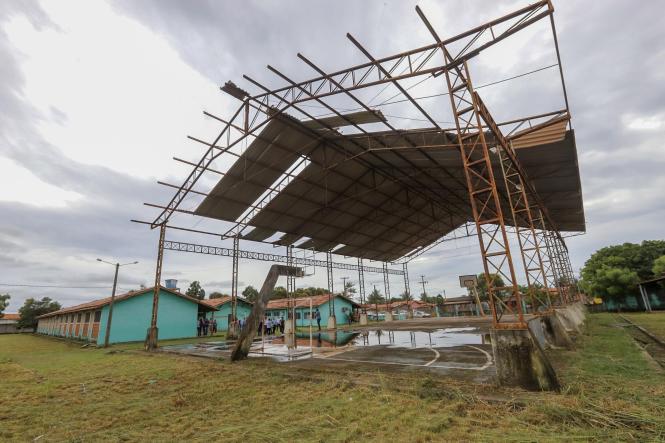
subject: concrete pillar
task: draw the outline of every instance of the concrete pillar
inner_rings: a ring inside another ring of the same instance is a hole
[[[361,313],[359,319],[359,323],[362,327],[363,326],[368,324],[368,315],[365,313]]]
[[[386,312],[385,315],[385,321],[393,321],[393,317],[392,312]]]
[[[560,390],[560,385],[554,370],[542,349],[532,335],[531,330],[527,329],[491,329],[490,333],[498,380],[500,385],[509,386],[518,386],[530,390]]]
[[[335,316],[329,316],[327,324],[327,329],[336,329],[336,320]]]
[[[237,324],[236,322],[230,322],[228,326],[227,334],[226,339],[235,339],[238,337]]]
[[[293,334],[295,330],[294,324],[295,320],[296,319],[291,318],[287,318],[285,321],[285,325],[284,332],[286,334]]]
[[[568,332],[555,312],[542,316],[542,321],[546,331],[548,338],[552,345],[570,350],[574,349],[574,344]]]

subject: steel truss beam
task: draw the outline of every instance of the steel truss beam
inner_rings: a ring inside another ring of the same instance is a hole
[[[221,247],[166,240],[164,244],[163,248],[168,250],[229,257],[233,257],[233,249]],[[238,257],[242,259],[286,263],[288,263],[288,257],[284,255],[242,250],[238,250]],[[319,260],[293,256],[292,259],[292,264],[297,265],[323,267],[328,267],[328,260]],[[330,268],[357,271],[359,266],[353,264],[331,261]],[[382,268],[367,266],[363,266],[363,272],[372,273],[384,273]],[[402,271],[394,269],[388,269],[390,275],[403,275]]]
[[[265,99],[271,95],[276,94],[294,104],[305,102],[337,94],[343,91],[351,91],[423,75],[438,75],[446,70],[462,64],[477,55],[482,51],[553,13],[553,8],[548,1],[541,1],[445,40],[426,46],[352,67],[274,90],[258,94],[251,98],[258,100]],[[464,46],[451,60],[441,64],[429,64],[440,48],[450,45]],[[392,75],[399,70],[405,70],[403,74]],[[480,44],[484,36],[486,41]],[[303,97],[306,91],[308,97]]]

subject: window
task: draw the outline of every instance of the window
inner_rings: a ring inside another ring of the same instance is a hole
[[[89,323],[90,319],[90,312],[86,312],[85,315],[85,323]]]
[[[307,320],[311,319],[310,318],[310,312],[308,311],[304,313],[304,318]]]
[[[300,320],[301,318],[301,314],[300,312],[296,312],[295,315],[296,320]]]
[[[80,323],[82,318],[82,314],[80,313],[78,313],[77,318],[77,323]]]
[[[94,322],[100,322],[101,316],[101,311],[96,311],[94,315]]]

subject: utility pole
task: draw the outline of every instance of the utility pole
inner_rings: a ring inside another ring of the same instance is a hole
[[[425,288],[425,284],[429,282],[424,280],[424,275],[421,275],[421,282],[423,293],[423,294],[425,297],[427,296]]]
[[[128,265],[138,264],[138,261],[122,264],[117,262],[113,263],[97,258],[97,261],[112,265],[115,267],[115,272],[112,290],[111,300],[110,300],[108,317],[106,325],[105,333],[104,346],[105,348],[109,346],[109,342],[111,327],[114,304],[116,292],[119,267],[123,266]]]
[[[346,286],[346,281],[350,278],[348,277],[343,277],[341,278],[343,281],[343,294],[346,298],[347,287]]]

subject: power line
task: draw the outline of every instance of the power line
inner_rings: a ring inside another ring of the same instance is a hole
[[[477,86],[474,86],[474,89],[481,89],[529,75],[558,66],[558,64],[553,64],[526,72]],[[393,101],[389,101],[401,94],[397,94],[391,97],[376,106],[381,106],[406,102],[410,99],[402,99]],[[424,96],[412,97],[416,100],[426,99],[448,95],[448,92],[446,92]],[[400,116],[384,114],[387,117],[417,121],[428,121],[424,119]],[[341,111],[348,112],[353,112],[362,109],[361,107],[347,109],[339,108]],[[431,77],[427,77],[405,89],[408,90],[422,83]],[[326,109],[324,106],[310,104],[302,104],[301,106]],[[315,117],[320,118],[335,114],[333,113],[325,113]],[[437,123],[449,124],[453,122],[437,121]]]
[[[477,86],[473,86],[475,90],[491,86],[532,74],[548,69],[558,66],[557,64],[551,64],[553,65],[546,66],[513,76]],[[447,92],[425,96],[418,97],[414,97],[415,100],[425,99],[447,95],[450,93]],[[409,101],[408,99],[400,99],[402,100],[391,101],[380,103],[383,105],[394,104]]]
[[[73,286],[51,285],[46,285],[24,284],[0,283],[0,286],[15,287],[24,287],[47,288],[52,288],[75,289],[110,289],[110,286]]]

